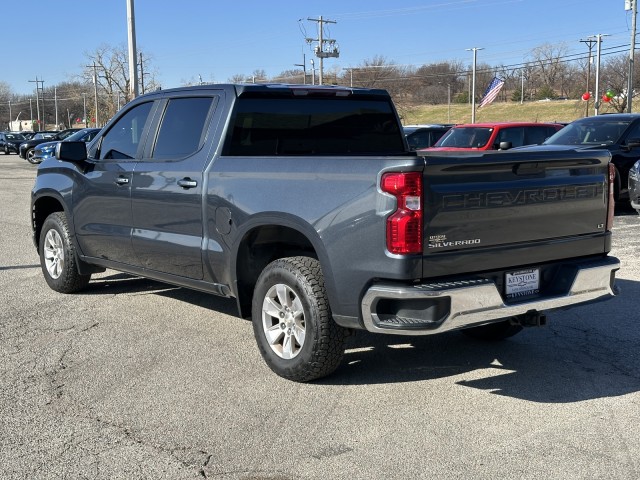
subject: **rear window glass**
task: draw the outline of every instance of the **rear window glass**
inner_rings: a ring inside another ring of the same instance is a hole
[[[452,128],[437,142],[435,146],[440,147],[473,148],[480,148],[485,146],[488,143],[494,128],[478,127],[465,127],[463,128]]]
[[[223,151],[223,155],[240,156],[310,155],[372,155],[398,153],[405,151],[402,131],[389,101],[367,99],[324,97],[320,98],[260,97],[240,97],[237,101]]]

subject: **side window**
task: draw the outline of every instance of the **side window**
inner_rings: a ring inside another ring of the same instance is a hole
[[[505,128],[500,130],[498,138],[498,147],[500,142],[510,142],[513,148],[514,147],[522,146],[524,142],[524,129],[521,127],[516,127],[512,128]]]
[[[135,158],[145,126],[148,121],[153,102],[147,102],[136,106],[123,115],[110,129],[103,137],[99,148],[98,155],[98,159],[131,159]]]
[[[204,139],[204,134],[209,111],[213,102],[213,97],[196,97],[192,98],[176,98],[169,101],[163,116],[152,158],[159,159],[179,158],[188,156],[200,149]]]
[[[639,138],[640,140],[640,121],[633,126],[629,132],[626,137],[627,142],[631,140],[638,141]]]

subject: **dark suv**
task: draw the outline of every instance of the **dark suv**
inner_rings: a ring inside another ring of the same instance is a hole
[[[629,172],[636,161],[640,159],[640,114],[606,114],[597,116],[581,118],[571,123],[545,141],[542,145],[535,147],[526,147],[520,150],[564,150],[571,149],[582,150],[589,149],[608,150],[611,154],[611,160],[616,169],[616,179],[614,183],[614,193],[616,201],[622,198],[628,198],[628,190]]]

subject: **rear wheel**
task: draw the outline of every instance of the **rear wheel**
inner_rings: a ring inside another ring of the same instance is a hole
[[[255,287],[252,304],[252,317],[254,332],[260,352],[268,366],[278,375],[294,381],[305,382],[327,376],[338,367],[343,357],[347,330],[337,325],[332,317],[324,285],[324,281],[319,262],[315,259],[307,257],[290,257],[276,260],[265,268],[258,279]]]
[[[513,336],[520,332],[523,328],[521,325],[513,323],[509,320],[499,322],[465,329],[461,332],[470,337],[487,341],[499,341]]]
[[[5,145],[4,148],[4,153],[5,155],[9,155],[10,153],[9,149],[7,145]]]
[[[83,289],[89,283],[91,275],[82,275],[78,272],[74,247],[70,235],[66,217],[61,211],[50,214],[44,222],[39,241],[39,251],[41,267],[47,284],[54,290],[61,293],[73,293]]]

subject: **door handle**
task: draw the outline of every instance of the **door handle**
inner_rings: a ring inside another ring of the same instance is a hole
[[[116,184],[121,185],[125,185],[129,184],[129,178],[125,177],[118,177],[115,181]]]
[[[188,189],[197,187],[197,181],[193,180],[188,177],[178,180],[177,184],[181,187],[185,189]]]

